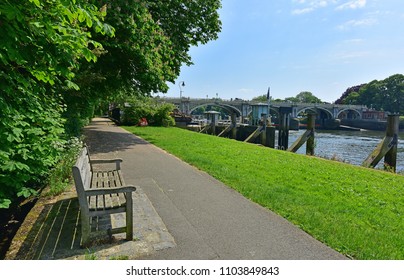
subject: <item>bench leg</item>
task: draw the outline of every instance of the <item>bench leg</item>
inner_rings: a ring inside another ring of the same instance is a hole
[[[133,207],[132,192],[127,192],[126,195],[126,240],[131,241],[133,240]]]
[[[81,213],[81,225],[82,231],[81,242],[81,246],[83,247],[87,246],[88,242],[89,242],[90,232],[91,230],[90,219],[87,215],[82,212]]]

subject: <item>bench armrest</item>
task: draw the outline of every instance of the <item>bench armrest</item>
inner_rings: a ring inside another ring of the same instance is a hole
[[[90,189],[85,191],[86,196],[93,196],[109,194],[124,193],[128,192],[132,192],[136,191],[136,187],[132,185],[127,185],[125,186],[112,188],[108,188]]]
[[[116,165],[116,170],[120,170],[120,163],[124,161],[123,160],[119,158],[115,158],[117,159],[90,159],[90,164],[98,164],[115,163]]]

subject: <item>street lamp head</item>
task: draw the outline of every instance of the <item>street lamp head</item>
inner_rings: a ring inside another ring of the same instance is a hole
[[[185,86],[185,82],[183,81],[179,84],[181,84],[181,86]]]

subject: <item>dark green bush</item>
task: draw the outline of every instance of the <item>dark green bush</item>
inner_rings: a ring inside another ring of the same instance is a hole
[[[0,133],[1,137],[0,158],[0,208],[7,208],[14,198],[21,196],[27,197],[36,193],[40,181],[47,175],[49,168],[53,166],[59,159],[65,141],[60,137],[63,132],[64,121],[61,117],[62,107],[53,99],[43,98],[39,95],[31,95],[24,98],[20,98],[16,95],[4,95],[0,99]]]
[[[127,125],[137,125],[142,118],[146,118],[149,125],[156,126],[171,126],[175,125],[175,121],[170,114],[174,110],[174,105],[166,103],[157,103],[154,99],[150,98],[143,98],[137,97],[131,99],[123,105],[123,113],[121,119],[122,124]]]

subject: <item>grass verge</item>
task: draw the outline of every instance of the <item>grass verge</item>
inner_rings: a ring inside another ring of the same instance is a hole
[[[255,145],[193,132],[177,128],[143,127],[124,127],[129,131],[141,137],[200,169],[205,171],[251,200],[281,215],[319,240],[340,252],[354,259],[404,259],[404,176],[389,173],[377,170],[368,169],[343,163],[281,151]]]

